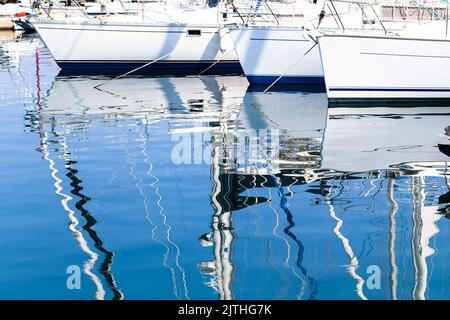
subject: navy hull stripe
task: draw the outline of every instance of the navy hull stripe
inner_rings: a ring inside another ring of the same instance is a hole
[[[329,91],[355,91],[384,92],[450,92],[450,88],[329,88]]]
[[[223,61],[212,66],[213,62],[157,62],[142,68],[134,73],[136,75],[196,75],[211,66],[204,74],[213,74],[217,75],[222,74],[243,74],[240,64],[236,61],[223,62]],[[60,62],[56,62],[61,69],[60,75],[118,75],[142,66],[147,62],[75,62]]]
[[[319,76],[283,76],[276,84],[324,84],[324,78]],[[279,76],[278,75],[268,76],[257,76],[247,75],[248,81],[252,84],[270,84],[274,82]]]

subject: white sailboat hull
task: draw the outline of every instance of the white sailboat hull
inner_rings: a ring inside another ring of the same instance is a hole
[[[327,93],[330,101],[369,99],[450,99],[450,41],[426,39],[414,39],[387,37],[353,36],[337,35],[331,36],[327,35],[319,38],[319,44],[325,79]]]
[[[222,38],[219,34],[220,25],[156,24],[133,24],[105,22],[69,22],[35,21],[33,24],[56,61],[63,70],[82,71],[127,71],[147,63],[154,61],[146,70],[150,72],[176,74],[195,74],[210,66],[215,62],[220,61],[214,66],[216,70],[230,73],[241,71],[236,54],[233,50],[221,50],[221,47],[232,45],[232,40],[229,34],[225,34]]]
[[[281,76],[277,83],[280,84],[323,84],[323,74],[318,46],[304,34],[303,30],[298,28],[276,27],[247,27],[243,26],[230,30],[241,65],[250,83],[255,84],[267,84],[271,83]]]

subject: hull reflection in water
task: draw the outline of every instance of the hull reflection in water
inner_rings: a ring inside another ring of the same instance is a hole
[[[82,294],[84,298],[174,299],[448,299],[446,266],[449,204],[445,201],[449,183],[446,158],[434,147],[445,138],[441,133],[450,112],[449,108],[431,109],[328,109],[326,94],[322,92],[270,92],[263,95],[246,89],[248,85],[244,77],[193,77],[189,78],[128,78],[117,80],[97,90],[92,88],[105,79],[81,78],[57,78],[39,108],[28,111],[25,120],[27,128],[39,135],[40,149],[49,169],[50,183],[61,204],[57,212],[65,212],[70,222],[69,230],[77,241],[71,250],[81,250],[84,268]]]
[[[210,107],[211,103],[215,105],[224,103],[236,105],[240,104],[248,83],[244,77],[234,76],[224,76],[222,77],[193,77],[153,78],[124,78],[113,81],[97,89],[93,87],[106,82],[103,78],[65,77],[57,78],[48,94],[43,112],[54,115],[116,115],[121,114],[131,116],[140,115],[146,115],[156,120],[163,120],[198,112],[199,119],[216,119],[219,110],[216,106]]]
[[[326,130],[326,136],[323,147],[324,167],[345,171],[367,171],[375,169],[386,169],[395,164],[414,161],[446,161],[446,157],[437,150],[437,143],[448,143],[448,139],[442,134],[444,129],[447,125],[450,114],[450,107],[403,107],[395,108],[381,107],[357,108],[343,108],[329,108],[329,118]]]

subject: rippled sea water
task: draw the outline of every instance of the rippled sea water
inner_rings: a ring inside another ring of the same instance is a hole
[[[449,158],[438,150],[437,143],[450,144],[443,130],[450,124],[450,107],[414,107],[328,108],[325,93],[305,88],[300,91],[277,90],[263,95],[241,76],[169,77],[128,77],[94,88],[109,79],[98,77],[61,77],[49,53],[37,37],[0,33],[0,257],[0,299],[449,299],[450,181]],[[78,271],[81,276],[80,281],[73,280]]]

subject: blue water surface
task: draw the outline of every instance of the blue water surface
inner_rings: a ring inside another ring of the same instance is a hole
[[[449,158],[438,150],[437,143],[449,144],[443,129],[450,124],[450,106],[401,108],[377,106],[369,108],[328,108],[325,92],[303,88],[293,91],[278,90],[264,94],[251,88],[243,76],[167,77],[127,77],[93,88],[112,78],[99,77],[62,77],[50,54],[36,36],[20,37],[13,33],[0,33],[0,54],[0,299],[449,299],[450,180]]]

